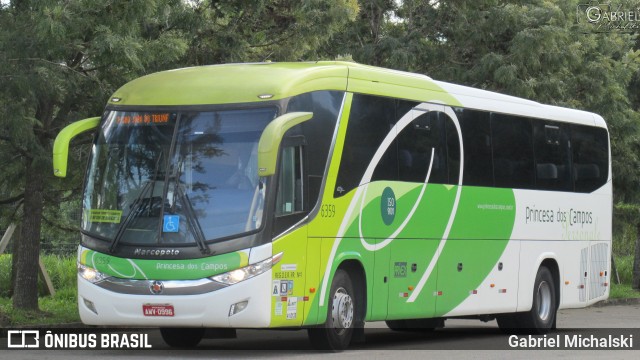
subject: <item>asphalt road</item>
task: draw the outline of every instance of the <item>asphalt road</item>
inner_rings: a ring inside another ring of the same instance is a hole
[[[125,359],[151,358],[155,359],[268,358],[323,358],[328,356],[333,358],[366,359],[408,358],[453,359],[528,359],[541,357],[595,359],[605,358],[628,359],[638,359],[640,347],[640,304],[631,304],[579,309],[561,310],[558,315],[558,329],[546,337],[559,339],[591,336],[608,338],[608,334],[622,335],[628,339],[632,335],[634,350],[595,350],[591,349],[541,350],[511,349],[508,336],[500,332],[495,321],[484,323],[477,320],[447,320],[445,328],[429,333],[407,333],[390,331],[383,322],[369,323],[365,329],[366,342],[354,344],[348,351],[335,354],[313,351],[304,331],[262,330],[238,330],[236,339],[204,339],[196,350],[177,350],[166,347],[156,329],[149,332],[149,343],[154,347],[149,350],[0,350],[0,359],[45,359],[49,360],[84,359],[89,358],[93,360],[118,358]],[[526,335],[517,338],[527,340]]]

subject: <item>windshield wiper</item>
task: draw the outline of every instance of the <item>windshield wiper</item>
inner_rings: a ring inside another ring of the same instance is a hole
[[[115,250],[126,229],[132,221],[139,214],[142,209],[143,200],[145,199],[145,195],[150,188],[152,188],[152,183],[155,183],[155,180],[145,183],[140,193],[133,203],[130,207],[131,210],[118,230],[110,247],[110,252],[114,253]]]
[[[202,254],[210,254],[211,252],[209,248],[206,244],[206,239],[201,226],[198,220],[192,203],[187,194],[182,189],[180,185],[180,178],[184,159],[181,159],[178,163],[178,169],[177,169],[174,181],[174,188],[183,204],[185,211],[185,216],[191,231]],[[172,207],[175,207],[176,202],[174,200]]]
[[[157,161],[156,162],[153,174],[153,178],[144,185],[140,193],[136,198],[130,207],[130,211],[122,224],[119,228],[110,247],[110,252],[113,253],[127,228],[130,224],[139,214],[142,209],[143,200],[145,199],[145,195],[148,189],[151,189],[147,215],[149,216],[153,205],[153,194],[162,157],[165,151],[161,151]]]
[[[151,197],[149,206],[147,214],[147,216],[150,216],[151,210],[153,206],[153,201],[154,201],[153,197],[153,193],[155,188],[155,184],[156,182],[159,169],[159,165],[164,153],[164,150],[162,150],[159,156],[155,166],[153,177],[153,184],[151,188]]]

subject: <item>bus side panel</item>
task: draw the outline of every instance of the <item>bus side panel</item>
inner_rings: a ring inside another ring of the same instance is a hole
[[[531,309],[533,298],[533,290],[536,274],[542,262],[547,259],[554,259],[557,263],[560,272],[559,285],[561,298],[560,307],[583,307],[608,297],[609,260],[611,248],[611,206],[610,187],[607,185],[592,194],[514,190],[517,206],[516,223],[512,237],[521,241],[521,246],[518,306],[517,311],[527,311]],[[590,286],[600,286],[605,290],[591,291]],[[592,273],[593,265],[598,269]],[[593,248],[596,243],[604,244]],[[592,254],[595,248],[598,254]]]
[[[518,281],[520,246],[520,241],[509,241],[506,247],[497,261],[493,264],[487,276],[478,284],[463,280],[471,274],[482,274],[480,269],[491,265],[477,262],[484,256],[468,249],[473,249],[471,242],[483,243],[493,247],[498,240],[467,240],[465,241],[456,241],[450,249],[458,249],[460,257],[439,263],[439,285],[438,290],[442,291],[442,295],[438,297],[438,315],[457,316],[514,312],[518,302]],[[466,299],[452,309],[450,308],[457,303],[451,300],[456,295]],[[462,263],[462,270],[458,271],[458,263]]]
[[[273,242],[273,254],[283,253],[282,259],[274,267],[272,271],[272,281],[270,294],[265,294],[271,297],[271,327],[285,327],[302,325],[306,307],[308,292],[306,284],[306,277],[309,270],[311,279],[315,276],[314,269],[317,265],[312,262],[311,269],[307,269],[309,262],[307,256],[307,227],[303,226],[281,237]]]
[[[436,316],[455,316],[514,311],[517,303],[517,286],[519,262],[519,245],[512,240],[512,232],[515,219],[515,201],[512,189],[505,189],[463,186],[459,204],[455,214],[455,218],[438,262],[438,274]]]
[[[315,296],[319,290],[321,273],[320,273],[322,257],[319,255],[321,254],[322,238],[318,237],[312,237],[308,238],[307,251],[306,282],[305,295],[309,299],[305,305],[304,325],[311,325],[318,323],[317,301]]]
[[[393,270],[389,268],[390,260],[390,247],[386,247],[379,250],[374,253],[374,265],[371,284],[372,284],[372,296],[369,297],[369,310],[367,318],[368,321],[384,320],[387,319],[388,309],[389,287],[388,283],[394,275]],[[384,239],[376,239],[378,240],[373,240],[376,244],[380,244]]]

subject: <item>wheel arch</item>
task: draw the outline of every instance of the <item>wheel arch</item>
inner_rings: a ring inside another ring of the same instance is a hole
[[[359,327],[364,326],[364,321],[367,315],[368,297],[366,272],[364,267],[359,259],[353,258],[346,258],[338,266],[336,270],[344,270],[350,277],[356,295],[357,322],[354,327]]]
[[[518,299],[517,313],[531,310],[533,303],[533,288],[538,271],[543,265],[551,271],[554,282],[554,289],[556,293],[556,301],[559,307],[561,301],[560,270],[559,262],[555,253],[551,252],[544,252],[539,255],[530,270],[524,269],[523,270],[521,262],[519,287],[520,289]]]

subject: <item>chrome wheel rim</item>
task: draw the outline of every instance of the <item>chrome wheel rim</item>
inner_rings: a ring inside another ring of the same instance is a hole
[[[546,321],[549,319],[551,312],[551,305],[552,301],[551,296],[551,289],[549,283],[543,280],[539,285],[537,291],[537,310],[538,316],[542,321]]]
[[[334,292],[332,307],[332,324],[338,334],[341,334],[352,326],[353,322],[354,309],[353,308],[353,301],[351,297],[344,288],[340,287]]]

